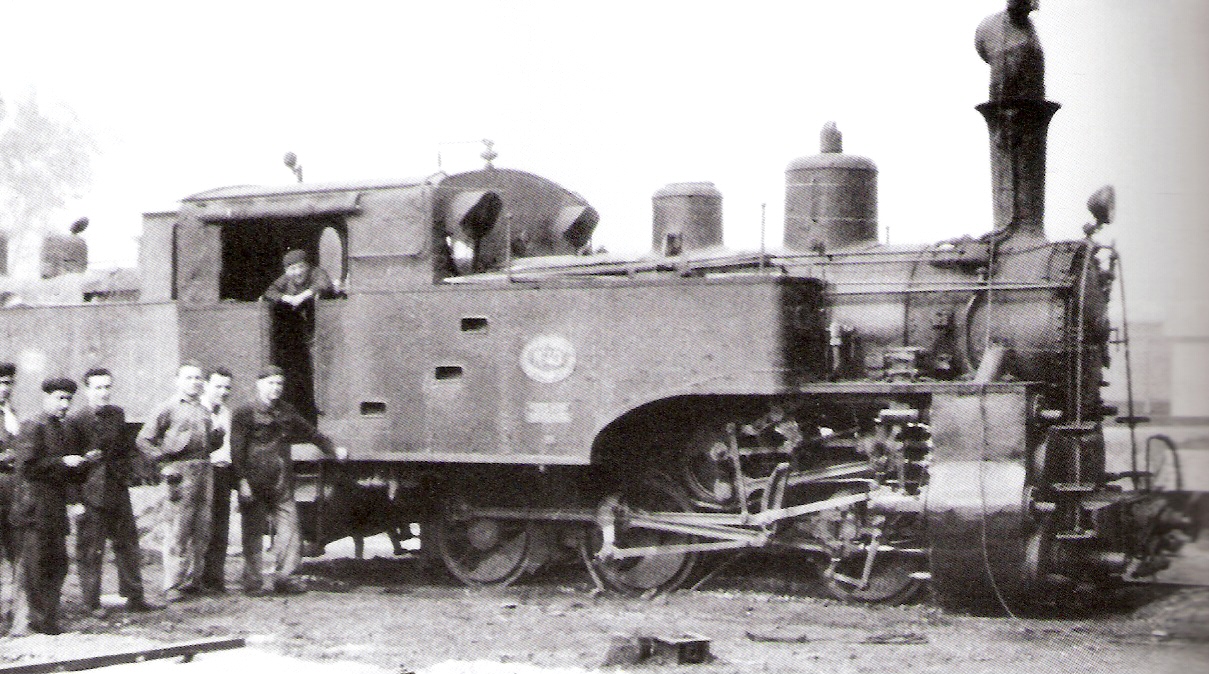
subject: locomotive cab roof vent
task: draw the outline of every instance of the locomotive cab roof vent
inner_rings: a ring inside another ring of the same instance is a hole
[[[561,208],[555,220],[554,227],[554,233],[576,250],[582,249],[590,243],[595,229],[599,221],[599,214],[594,208],[588,205],[570,205]]]
[[[449,236],[456,237],[462,235],[474,242],[480,240],[492,230],[502,210],[503,201],[498,193],[490,191],[471,191],[459,193],[451,199],[446,209],[446,229]]]

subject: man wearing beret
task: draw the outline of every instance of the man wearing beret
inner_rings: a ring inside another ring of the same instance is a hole
[[[210,518],[213,490],[210,456],[213,446],[211,414],[201,405],[200,396],[204,381],[202,368],[198,363],[187,361],[179,366],[176,379],[176,393],[158,408],[141,429],[136,440],[139,448],[145,455],[158,461],[168,490],[167,517],[168,528],[163,547],[163,588],[168,602],[180,601],[201,592],[201,576],[210,534]]]
[[[232,468],[237,479],[241,506],[242,540],[245,559],[243,581],[245,594],[260,595],[270,590],[284,595],[306,591],[301,582],[291,577],[301,560],[300,528],[294,498],[294,477],[292,469],[291,442],[312,442],[328,455],[342,461],[349,455],[344,447],[337,447],[282,398],[285,381],[284,372],[278,366],[268,366],[259,373],[256,385],[257,395],[255,402],[235,409],[231,420],[231,448]],[[262,538],[267,528],[269,516],[273,518],[275,530],[271,552],[274,564],[274,581],[268,588],[262,578]]]
[[[73,380],[62,378],[51,378],[43,382],[43,412],[22,426],[18,440],[17,471],[22,480],[17,507],[17,523],[22,535],[21,560],[30,615],[29,628],[47,634],[60,634],[57,618],[62,586],[68,570],[66,539],[68,531],[67,500],[69,487],[83,482],[91,465],[101,458],[97,449],[82,455],[83,443],[66,423],[65,418],[77,387]]]
[[[28,631],[28,615],[18,557],[19,541],[14,521],[15,513],[14,505],[19,479],[16,473],[16,453],[15,442],[19,434],[20,424],[11,404],[11,397],[17,370],[15,363],[5,362],[0,364],[0,429],[0,635],[4,632],[3,622],[11,619],[10,628],[19,634]],[[11,605],[5,605],[5,596],[11,600]]]
[[[91,368],[83,376],[84,394],[88,405],[69,414],[67,419],[86,443],[86,447],[101,452],[101,459],[91,469],[81,491],[84,512],[79,521],[76,561],[83,604],[95,617],[105,617],[100,602],[104,552],[107,540],[111,540],[118,574],[119,592],[126,600],[126,609],[140,611],[150,608],[144,598],[138,533],[128,488],[134,484],[134,464],[137,450],[126,431],[126,417],[123,409],[110,403],[114,377],[107,368]]]

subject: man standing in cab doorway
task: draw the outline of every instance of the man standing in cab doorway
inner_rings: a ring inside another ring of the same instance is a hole
[[[305,251],[294,248],[283,256],[284,273],[271,284],[263,294],[263,299],[271,304],[271,362],[281,367],[287,378],[285,397],[302,416],[313,424],[318,421],[312,384],[313,368],[311,357],[311,347],[316,328],[316,300],[334,297],[336,292],[333,282],[323,269],[311,264]]]
[[[135,477],[136,447],[127,432],[124,409],[110,403],[114,378],[107,368],[92,368],[83,377],[86,406],[68,415],[68,422],[82,439],[86,448],[100,453],[101,459],[91,467],[81,492],[84,514],[80,517],[77,535],[77,567],[84,606],[96,617],[106,617],[100,601],[103,563],[106,540],[112,540],[120,593],[126,600],[127,610],[142,611],[150,608],[145,600],[141,572],[141,554],[137,529],[129,492]]]
[[[167,528],[163,550],[163,586],[167,602],[178,602],[201,592],[201,575],[209,539],[213,484],[210,460],[212,429],[210,413],[199,401],[204,382],[203,371],[199,364],[186,361],[177,370],[176,393],[157,409],[153,416],[144,424],[137,438],[138,447],[146,455],[157,460],[167,488]]]
[[[233,413],[231,440],[232,462],[239,485],[243,550],[245,558],[243,583],[245,594],[256,596],[271,591],[282,594],[295,594],[306,591],[304,585],[292,576],[301,560],[301,533],[294,498],[294,476],[292,468],[291,441],[312,442],[327,455],[342,461],[349,455],[345,448],[336,446],[282,398],[285,382],[282,368],[269,365],[259,373],[256,385],[257,398],[254,403],[237,408]],[[270,515],[276,525],[271,552],[275,578],[270,588],[262,579],[262,546]]]

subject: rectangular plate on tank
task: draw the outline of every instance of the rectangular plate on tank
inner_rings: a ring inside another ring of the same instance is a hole
[[[538,402],[530,401],[526,403],[524,418],[527,423],[542,424],[569,424],[572,420],[569,402]]]

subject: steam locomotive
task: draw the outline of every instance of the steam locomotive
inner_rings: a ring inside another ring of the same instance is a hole
[[[542,177],[493,165],[489,147],[483,170],[398,181],[215,189],[186,197],[178,211],[146,215],[141,253],[141,297],[138,303],[6,309],[0,316],[0,346],[18,355],[26,388],[44,371],[79,371],[101,361],[120,374],[116,394],[137,418],[168,393],[165,374],[184,356],[250,373],[271,360],[290,372],[292,400],[353,453],[346,466],[324,465],[311,447],[295,446],[300,511],[311,553],[340,537],[421,526],[423,547],[467,585],[499,585],[578,554],[600,586],[633,594],[684,586],[723,550],[764,549],[797,553],[821,565],[829,588],[839,598],[872,602],[901,602],[927,581],[945,603],[1013,605],[1158,571],[1177,550],[1188,522],[1142,470],[1107,473],[1102,419],[1113,414],[1099,397],[1110,337],[1107,308],[1118,257],[1092,237],[1113,215],[1111,188],[1088,201],[1094,222],[1080,241],[1048,241],[1043,226],[1045,135],[1057,104],[992,80],[992,99],[979,107],[990,127],[996,228],[988,234],[918,247],[877,242],[876,167],[870,160],[843,153],[838,129],[824,127],[820,154],[793,160],[787,169],[784,248],[742,254],[721,248],[721,194],[709,183],[672,184],[653,195],[653,252],[637,258],[588,253],[599,215],[584,198]],[[281,254],[303,248],[340,283],[341,297],[316,301],[305,324],[291,324],[258,298],[279,271]]]

